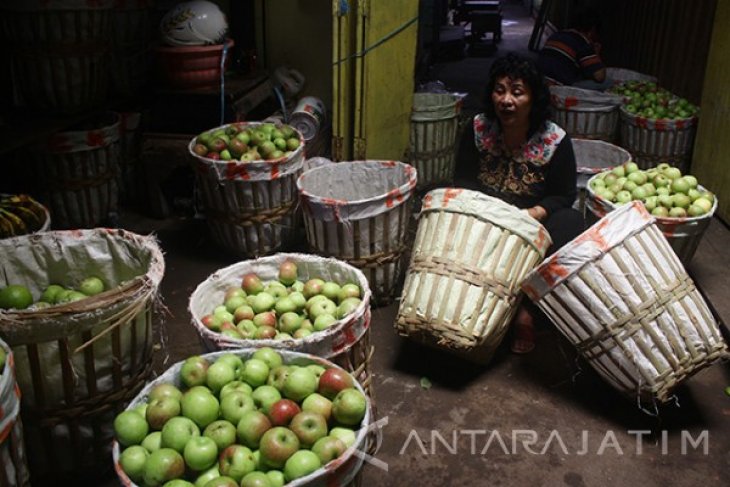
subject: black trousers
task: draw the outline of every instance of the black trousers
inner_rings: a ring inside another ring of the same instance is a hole
[[[546,256],[552,254],[559,249],[582,233],[585,228],[585,221],[582,213],[572,208],[563,208],[549,215],[542,223],[552,239],[552,245],[548,248]]]

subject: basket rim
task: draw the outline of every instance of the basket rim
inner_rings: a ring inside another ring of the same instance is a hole
[[[622,118],[631,122],[631,125],[637,125],[636,121],[649,121],[654,123],[662,121],[675,124],[683,121],[686,125],[680,129],[687,129],[696,125],[699,118],[696,114],[690,117],[682,118],[650,118],[634,114],[627,110],[623,103],[619,108],[620,113]]]
[[[170,54],[196,54],[211,53],[221,51],[225,45],[228,50],[236,44],[232,38],[226,38],[225,42],[219,44],[187,46],[171,46],[160,43],[154,46],[155,51]]]
[[[328,338],[332,338],[341,333],[354,317],[358,318],[366,315],[373,297],[367,278],[361,270],[339,259],[311,254],[291,253],[280,252],[269,256],[241,261],[217,270],[210,274],[205,280],[198,284],[188,300],[188,309],[194,326],[198,332],[209,339],[235,346],[239,348],[268,346],[277,350],[290,350],[287,346],[318,342]],[[193,299],[199,295],[205,286],[215,280],[218,274],[236,271],[240,268],[251,266],[254,262],[263,265],[278,265],[279,261],[292,259],[295,263],[302,260],[324,264],[335,264],[345,268],[357,276],[362,292],[361,301],[356,309],[349,315],[338,320],[324,330],[316,332],[303,338],[287,340],[263,339],[241,339],[224,336],[205,327],[192,309]]]

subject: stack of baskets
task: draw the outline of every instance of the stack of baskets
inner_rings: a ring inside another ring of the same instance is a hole
[[[550,86],[551,102],[554,121],[564,129],[572,138],[580,138],[601,140],[612,143],[616,138],[619,124],[619,107],[622,101],[620,96],[602,92],[565,86]]]

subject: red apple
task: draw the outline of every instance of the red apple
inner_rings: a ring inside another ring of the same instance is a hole
[[[198,143],[193,146],[193,152],[197,155],[203,157],[208,153],[208,149],[205,145]]]
[[[297,435],[301,445],[305,448],[311,448],[316,441],[326,436],[328,431],[327,424],[327,420],[320,414],[312,412],[302,411],[293,417],[289,425],[289,429]]]
[[[273,427],[268,417],[260,411],[254,410],[252,411],[247,411],[240,419],[236,430],[238,441],[250,448],[259,449],[260,441],[265,432]]]
[[[182,477],[185,472],[185,463],[183,457],[175,450],[168,448],[163,448],[151,453],[145,464],[143,478],[144,485],[155,486],[160,486],[170,480]]]
[[[331,400],[341,391],[345,389],[354,387],[354,381],[351,375],[343,370],[338,368],[328,368],[320,377],[317,392]]]
[[[259,294],[258,293],[264,290],[264,286],[261,280],[256,273],[248,273],[242,278],[242,282],[241,286],[248,296]]]
[[[270,326],[260,326],[254,334],[254,339],[273,339],[277,333],[275,328]]]
[[[270,409],[268,415],[273,426],[284,426],[288,425],[294,416],[301,412],[300,406],[295,402],[289,399],[281,399],[273,404]]]
[[[296,264],[292,261],[286,259],[279,267],[279,272],[278,276],[280,282],[286,286],[292,285],[297,279],[297,268]]]
[[[314,278],[307,281],[304,285],[303,294],[308,299],[312,297],[321,293],[325,282],[321,279],[317,278]]]
[[[179,415],[181,411],[181,407],[180,400],[174,397],[158,397],[149,401],[146,411],[145,417],[151,429],[160,431],[168,420]]]
[[[281,426],[276,426],[265,432],[260,441],[260,445],[259,449],[263,462],[268,466],[277,469],[283,468],[286,462],[294,453],[298,451],[300,446],[298,438],[293,432],[286,428]]]

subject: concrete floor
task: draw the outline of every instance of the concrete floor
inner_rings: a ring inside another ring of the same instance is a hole
[[[726,485],[730,464],[730,399],[723,392],[730,383],[730,370],[727,365],[716,365],[697,374],[676,391],[676,402],[648,412],[618,394],[576,356],[574,350],[550,324],[541,327],[535,352],[522,356],[510,354],[504,342],[489,366],[478,366],[399,338],[392,328],[398,305],[373,309],[371,337],[376,349],[372,364],[379,417],[387,419],[377,459],[387,464],[387,471],[369,464],[363,471],[364,486],[447,486],[456,485],[567,486],[638,485],[707,486]],[[155,370],[163,371],[172,363],[202,351],[187,311],[188,299],[194,288],[212,272],[235,261],[212,244],[203,221],[183,217],[156,220],[125,213],[121,223],[132,231],[157,234],[166,255],[167,270],[161,292],[169,312],[160,331],[162,347],[156,356]],[[708,292],[721,315],[728,316],[727,285],[716,260],[730,244],[730,230],[715,220],[690,269]],[[470,58],[434,66],[432,76],[445,82],[450,89],[472,92],[466,107],[477,108],[491,58]],[[521,7],[508,5],[507,23],[498,52],[525,50],[531,24]],[[104,485],[116,485],[114,479]]]

